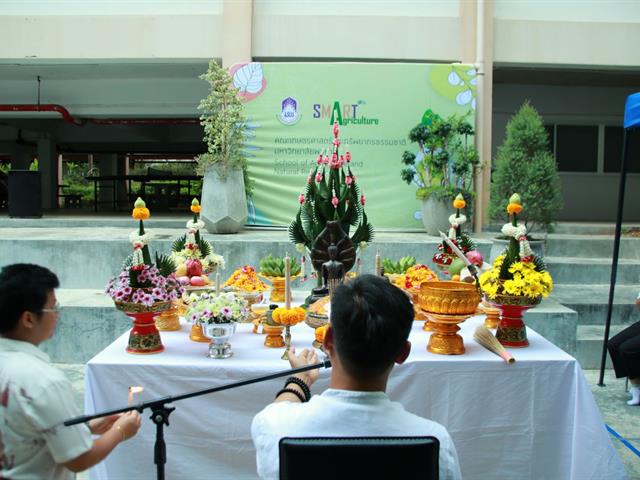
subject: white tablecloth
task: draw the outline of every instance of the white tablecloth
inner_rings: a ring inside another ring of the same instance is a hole
[[[474,317],[461,325],[467,351],[464,355],[442,356],[425,351],[429,334],[421,330],[422,323],[417,321],[411,334],[412,352],[406,363],[395,367],[388,385],[388,394],[412,412],[439,422],[449,430],[457,448],[463,476],[467,480],[532,479],[569,480],[625,478],[624,468],[614,449],[588,385],[577,361],[529,329],[530,348],[512,350],[517,363],[509,365],[474,342],[471,335],[483,317]],[[260,376],[287,369],[289,363],[280,359],[283,349],[270,349],[263,346],[264,336],[251,333],[252,324],[241,324],[231,341],[235,356],[222,361],[206,358],[207,344],[191,342],[187,335],[190,325],[183,325],[182,331],[161,333],[166,350],[162,354],[144,356],[125,354],[128,332],[91,360],[86,367],[86,412],[91,413],[126,405],[128,386],[141,385],[146,389],[135,401],[178,394]],[[250,436],[250,426],[253,416],[273,399],[284,380],[277,379],[240,388],[177,402],[165,432],[168,454],[167,479],[255,479],[255,454]],[[92,479],[155,479],[153,456],[155,427],[146,414],[139,435],[120,446],[103,462],[91,471]],[[292,328],[293,344],[299,349],[309,346],[313,338],[313,330],[303,324]],[[311,390],[316,394],[328,387],[329,371],[325,370]]]

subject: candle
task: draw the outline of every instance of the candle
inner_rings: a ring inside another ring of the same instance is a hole
[[[358,257],[357,260],[357,275],[362,275],[362,262],[360,257]]]
[[[132,405],[133,403],[134,395],[138,393],[140,393],[144,391],[144,387],[138,386],[130,386],[128,390],[128,405]]]
[[[375,274],[378,276],[382,275],[381,274],[381,258],[378,250],[375,257]]]
[[[300,272],[303,282],[306,278],[306,255],[302,255],[301,260],[301,272]]]
[[[219,294],[220,292],[220,273],[218,272],[216,272],[215,285],[215,290],[216,294]]]
[[[290,258],[288,254],[285,257],[285,305],[287,309],[291,308],[291,288],[290,284],[291,280],[290,275],[291,275],[290,264]]]

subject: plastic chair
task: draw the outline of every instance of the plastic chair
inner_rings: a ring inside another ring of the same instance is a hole
[[[279,443],[280,480],[310,480],[319,479],[326,480],[355,479],[364,478],[368,480],[403,478],[437,480],[439,476],[439,441],[436,437],[427,436],[423,437],[318,437],[298,438],[286,437],[281,439]]]

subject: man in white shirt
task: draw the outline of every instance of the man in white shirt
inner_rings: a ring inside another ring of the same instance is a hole
[[[383,278],[371,275],[362,275],[336,289],[331,301],[331,323],[324,338],[324,347],[332,363],[330,389],[310,399],[309,388],[319,375],[316,370],[290,377],[276,397],[275,401],[257,414],[252,423],[252,437],[256,450],[258,475],[264,479],[277,479],[279,475],[278,441],[284,437],[306,437],[323,436],[330,437],[381,436],[434,436],[440,441],[439,480],[458,480],[461,475],[455,447],[446,429],[440,424],[407,412],[400,403],[390,401],[385,392],[388,378],[395,363],[402,364],[409,355],[411,345],[408,339],[413,320],[413,307],[406,295]],[[305,350],[300,355],[290,354],[290,362],[293,368],[318,363],[317,355],[312,351]]]
[[[58,321],[59,309],[54,290],[59,284],[57,277],[47,269],[36,265],[17,264],[4,267],[0,273],[0,478],[15,480],[25,479],[58,480],[73,478],[73,473],[87,469],[101,461],[118,444],[136,434],[140,425],[140,415],[136,412],[113,416],[93,421],[88,425],[65,427],[62,422],[79,414],[76,408],[71,385],[63,373],[52,366],[47,355],[38,348],[39,344],[53,335]],[[94,442],[90,434],[101,434]]]

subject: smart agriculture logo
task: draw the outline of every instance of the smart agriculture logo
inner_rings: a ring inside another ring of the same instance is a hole
[[[328,123],[332,124],[337,121],[339,125],[380,125],[380,118],[366,117],[363,112],[366,108],[366,102],[361,99],[354,103],[342,103],[339,101],[333,101],[333,103],[325,104],[315,103],[312,108],[313,112],[311,116],[315,119],[328,119]]]

